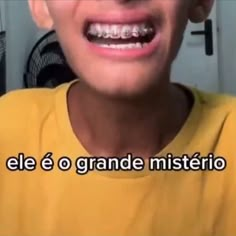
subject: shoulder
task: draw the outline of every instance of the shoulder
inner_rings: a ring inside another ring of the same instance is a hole
[[[234,119],[234,124],[236,129],[236,96],[226,94],[216,93],[211,93],[195,89],[191,89],[194,95],[195,99],[196,102],[200,105],[205,116],[209,118],[210,122],[211,118],[216,117],[229,121],[229,120]]]
[[[193,89],[193,93],[195,94],[195,100],[197,100],[200,105],[202,113],[202,123],[203,123],[202,127],[210,134],[210,130],[214,131],[215,135],[218,135],[218,142],[229,148],[230,146],[234,150],[236,143],[235,144],[236,136],[236,97],[231,95],[214,93],[210,93]]]
[[[45,88],[26,89],[11,91],[4,95],[0,99],[0,135],[5,137],[4,133],[8,133],[8,136],[13,133],[17,133],[18,135],[31,127],[31,130],[34,125],[39,126],[50,114],[54,112],[55,108],[55,100],[58,93],[63,90],[65,93],[69,85],[65,84],[53,89]]]
[[[0,120],[2,120],[5,118],[8,123],[15,120],[15,121],[20,118],[25,118],[29,116],[32,112],[36,112],[40,110],[42,112],[46,110],[51,106],[53,98],[54,90],[46,89],[23,89],[21,90],[17,90],[9,92],[1,97],[0,100],[0,111],[1,115]]]
[[[227,112],[232,112],[236,110],[236,96],[220,93],[211,93],[195,89],[192,89],[196,99],[207,109],[216,109]]]

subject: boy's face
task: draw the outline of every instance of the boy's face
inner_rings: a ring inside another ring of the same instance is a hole
[[[72,69],[92,88],[100,92],[114,96],[132,96],[143,93],[168,79],[168,72],[173,61],[180,47],[184,32],[188,19],[197,22],[204,21],[210,10],[213,0],[29,0],[32,13],[35,20],[40,27],[49,28],[51,27],[56,30],[62,47]],[[123,33],[125,29],[120,26],[128,25],[127,38],[131,34],[133,42],[146,41],[148,36],[150,41],[154,36],[154,39],[143,48],[123,49],[124,50],[101,48],[101,44],[126,44],[127,40],[131,43],[130,39],[108,39],[98,38],[99,34],[102,34],[102,24],[95,26],[90,22],[97,23],[104,21],[105,24],[114,25],[116,22],[115,16],[124,21],[121,25],[111,27],[114,34],[112,37],[126,37]],[[93,42],[89,42],[86,35],[89,29],[94,33]],[[147,24],[146,28],[140,24]],[[126,22],[125,17],[131,23]],[[134,21],[140,21],[136,25]]]

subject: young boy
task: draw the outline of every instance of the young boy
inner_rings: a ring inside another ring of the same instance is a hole
[[[69,84],[64,84],[54,89],[32,89],[10,92],[0,99],[1,120],[0,125],[0,236],[175,236],[236,236],[236,168],[235,149],[236,127],[236,102],[234,98],[225,96],[205,93],[180,85],[170,83],[170,69],[180,47],[187,21],[198,22],[204,21],[208,15],[214,0],[143,0],[72,0],[64,1],[30,0],[30,8],[35,22],[42,28],[56,30],[62,47],[70,65],[80,78]],[[121,160],[127,157],[129,152],[134,157],[142,157],[146,163],[143,170],[122,171],[99,171],[100,167],[83,175],[78,170],[85,166],[90,157],[117,157]],[[168,170],[149,170],[148,166],[154,156],[168,159]],[[83,160],[85,164],[78,166],[79,160]],[[191,159],[193,164],[185,164]]]

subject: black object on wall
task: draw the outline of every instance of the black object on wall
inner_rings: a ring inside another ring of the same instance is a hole
[[[3,32],[0,32],[0,96],[6,93],[6,35],[5,31],[1,31]]]
[[[212,21],[211,19],[207,19],[204,24],[204,30],[198,31],[193,31],[192,30],[191,35],[204,35],[205,37],[205,52],[207,56],[212,56],[214,54],[213,47],[213,36]]]
[[[30,54],[26,65],[26,69],[24,75],[24,83],[26,88],[43,87],[47,87],[52,88],[57,86],[63,83],[69,82],[73,80],[78,77],[74,73],[69,66],[63,53],[57,38],[55,31],[51,31],[44,35],[36,44],[33,48]]]

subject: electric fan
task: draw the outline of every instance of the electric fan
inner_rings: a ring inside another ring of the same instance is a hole
[[[63,53],[57,38],[55,31],[50,31],[41,38],[36,44],[33,48],[30,54],[26,65],[26,69],[24,75],[24,83],[26,88],[45,87],[52,88],[57,86],[63,83],[69,82],[77,78],[75,74],[69,66]]]
[[[6,64],[5,59],[6,61],[5,53],[6,55],[6,35],[5,31],[1,31],[0,34],[0,96],[4,94],[6,91],[6,67],[5,69]]]

